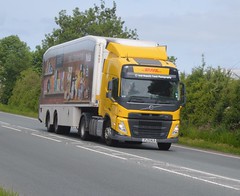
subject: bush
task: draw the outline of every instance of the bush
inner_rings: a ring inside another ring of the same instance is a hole
[[[41,81],[40,77],[36,71],[35,72],[33,68],[29,68],[21,73],[21,77],[17,80],[16,84],[13,90],[13,94],[10,99],[9,101],[9,105],[24,111],[32,111],[36,112],[38,109],[40,90]]]

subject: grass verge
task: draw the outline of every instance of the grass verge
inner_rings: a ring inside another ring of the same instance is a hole
[[[9,190],[3,189],[5,188],[0,187],[0,196],[18,196],[19,194]]]
[[[36,112],[26,110],[22,110],[18,108],[12,107],[8,105],[6,105],[0,104],[0,111],[14,114],[22,115],[30,117],[36,118],[38,117],[38,113]]]
[[[224,127],[218,126],[220,127],[210,128],[212,127],[204,128],[198,128],[189,126],[187,127],[181,127],[181,131],[180,132],[182,136],[180,137],[179,142],[181,144],[193,147],[195,147],[203,149],[208,149],[231,154],[240,155],[240,130],[230,130]]]
[[[225,153],[237,155],[240,155],[240,148],[235,147],[231,145],[220,143],[215,143],[210,141],[206,141],[201,139],[192,139],[188,137],[180,137],[179,141],[179,145],[180,144],[191,147],[195,147],[201,149],[212,150]]]

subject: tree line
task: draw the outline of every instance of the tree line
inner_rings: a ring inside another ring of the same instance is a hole
[[[0,103],[16,107],[20,110],[38,111],[38,101],[40,93],[41,79],[42,56],[47,49],[52,46],[58,44],[87,35],[92,35],[138,39],[137,30],[128,29],[122,19],[116,15],[116,4],[114,1],[112,8],[107,8],[102,0],[99,6],[94,4],[94,7],[81,12],[78,7],[73,10],[72,15],[68,15],[65,10],[60,11],[58,17],[55,17],[55,22],[59,26],[50,33],[45,35],[45,38],[40,45],[36,46],[35,51],[31,51],[27,44],[21,41],[17,35],[8,36],[0,40]],[[181,80],[185,83],[187,91],[187,104],[183,109],[181,114],[183,131],[184,134],[189,135],[189,127],[194,127],[200,130],[214,130],[217,128],[239,133],[239,141],[240,139],[240,79],[232,79],[230,71],[219,68],[208,67],[204,61],[204,56],[202,64],[192,70],[190,74],[181,73]],[[176,57],[170,57],[170,61],[176,61]]]

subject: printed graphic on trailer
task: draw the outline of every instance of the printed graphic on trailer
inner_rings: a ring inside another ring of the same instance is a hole
[[[58,100],[54,102],[85,102],[90,100],[92,84],[93,68],[93,56],[92,52],[86,51],[85,52],[81,51],[81,53],[79,52],[69,53],[71,54],[57,55],[56,57],[50,58],[45,61],[44,70],[44,88],[43,90],[45,98],[55,96]]]

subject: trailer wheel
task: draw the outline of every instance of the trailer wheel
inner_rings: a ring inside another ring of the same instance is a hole
[[[58,125],[58,116],[56,112],[54,115],[54,123],[53,121],[54,132],[57,134],[61,134],[62,132],[62,127]]]
[[[84,140],[88,140],[90,138],[89,131],[87,125],[87,120],[85,116],[82,116],[79,126],[78,130],[78,134],[79,134],[81,139]]]
[[[166,151],[170,149],[171,145],[171,143],[157,143],[159,150],[163,150]]]
[[[115,146],[117,143],[117,141],[112,139],[111,137],[112,133],[111,124],[110,120],[107,120],[104,127],[103,132],[103,138],[105,143],[109,146]]]
[[[46,118],[46,123],[47,131],[49,132],[53,132],[54,130],[53,124],[52,126],[50,123],[50,116],[48,112]]]

